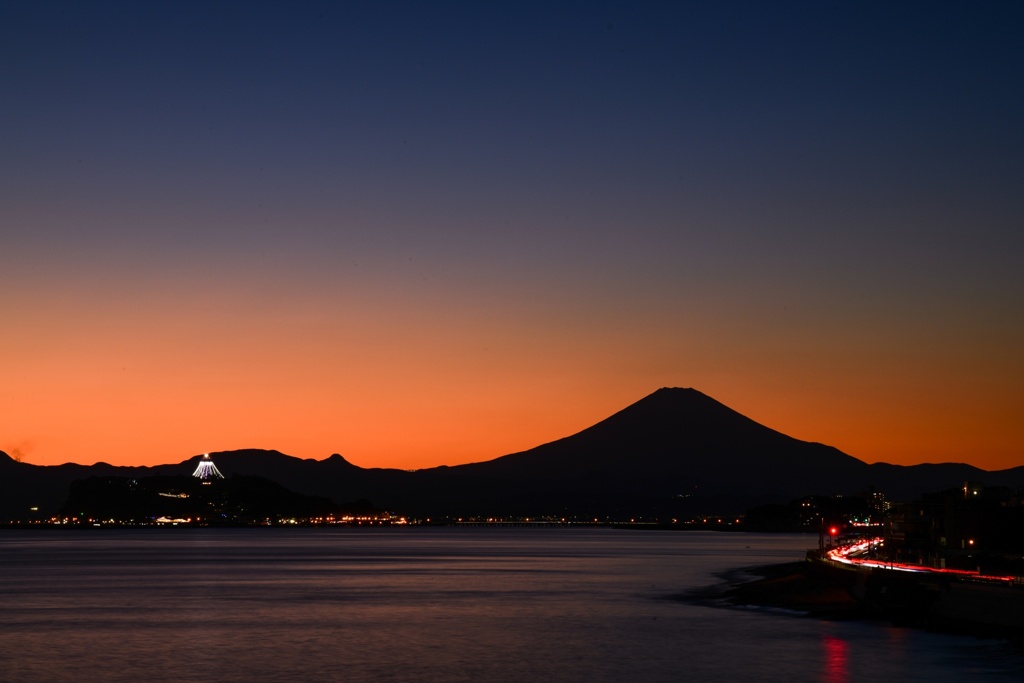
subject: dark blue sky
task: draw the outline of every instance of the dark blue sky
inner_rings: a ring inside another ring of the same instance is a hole
[[[0,394],[0,411],[17,416],[0,438],[51,459],[132,458],[146,443],[174,441],[160,457],[244,445],[276,447],[313,458],[339,450],[362,462],[434,464],[491,457],[574,431],[662,385],[693,386],[793,436],[829,442],[865,460],[968,459],[1001,467],[1024,459],[1024,367],[1019,352],[1024,336],[1024,131],[1024,7],[1011,3],[398,3],[5,2],[0,11],[0,253],[0,309],[13,331],[0,344],[0,372],[19,378]],[[253,431],[238,417],[210,424],[182,394],[200,387],[207,401],[258,406],[268,428]],[[428,414],[437,429],[408,442],[381,436],[379,424]],[[136,437],[119,436],[116,424],[135,419],[139,395],[175,419],[146,418]],[[104,407],[83,417],[80,398],[111,395]],[[59,376],[73,387],[64,403],[46,397]],[[178,329],[204,330],[200,340]]]

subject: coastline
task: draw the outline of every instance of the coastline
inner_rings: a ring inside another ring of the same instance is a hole
[[[675,596],[683,601],[717,607],[746,609],[755,608],[798,616],[829,620],[866,620],[888,625],[916,628],[936,632],[1005,640],[1024,650],[1024,614],[1019,608],[1024,598],[1024,588],[1004,588],[995,596],[990,586],[981,594],[976,587],[968,586],[953,590],[947,583],[928,601],[911,604],[907,597],[919,598],[923,590],[933,588],[929,583],[903,576],[895,577],[880,572],[860,574],[860,590],[854,590],[851,574],[808,561],[793,562],[740,568],[718,574],[722,582]],[[1002,609],[995,609],[993,601],[1000,601]]]
[[[821,619],[857,619],[869,616],[840,582],[825,574],[814,571],[806,560],[787,563],[740,568],[717,574],[721,582],[676,596],[685,601],[722,607],[759,608],[778,610]]]

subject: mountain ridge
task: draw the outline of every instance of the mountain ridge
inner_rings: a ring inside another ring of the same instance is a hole
[[[806,495],[854,494],[873,487],[899,499],[960,485],[966,478],[1011,486],[1024,486],[1024,467],[990,473],[962,462],[909,466],[866,463],[829,445],[799,440],[760,424],[693,388],[662,388],[577,433],[522,451],[479,462],[414,470],[358,467],[336,453],[322,460],[296,458],[275,450],[245,449],[212,453],[223,473],[269,478],[303,495],[324,496],[339,502],[364,499],[384,508],[422,516],[521,515],[675,515],[701,508],[733,513],[764,502],[783,502]],[[89,476],[190,475],[200,454],[178,463],[143,467],[121,467],[107,464],[40,466],[15,461],[6,453],[0,461],[0,512],[7,516],[32,506],[44,511],[58,510],[72,481]]]

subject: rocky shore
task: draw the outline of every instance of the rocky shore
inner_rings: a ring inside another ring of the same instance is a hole
[[[767,565],[732,571],[720,575],[721,583],[679,596],[684,600],[707,604],[771,608],[803,613],[816,618],[839,619],[860,618],[866,616],[844,586],[834,578],[816,570],[808,561],[791,563]]]
[[[892,624],[958,634],[1007,639],[1019,647],[1024,646],[1024,587],[984,586],[953,583],[946,580],[936,587],[931,577],[891,576],[889,572],[861,576],[855,590],[851,578],[858,578],[855,573],[831,571],[819,564],[804,561],[739,569],[719,575],[720,583],[677,597],[693,603],[735,608],[752,607],[786,611],[810,617],[835,620],[870,619]],[[854,593],[861,596],[860,600],[853,598]]]

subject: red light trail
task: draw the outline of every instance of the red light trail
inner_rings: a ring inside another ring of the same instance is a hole
[[[952,575],[965,579],[976,581],[1014,583],[1018,577],[1009,576],[984,575],[977,571],[945,568],[935,568],[918,565],[881,560],[863,556],[871,550],[884,544],[884,539],[880,537],[876,537],[838,546],[831,549],[825,554],[825,558],[833,562],[850,566],[920,573],[928,573]]]

